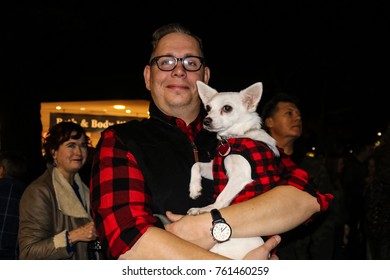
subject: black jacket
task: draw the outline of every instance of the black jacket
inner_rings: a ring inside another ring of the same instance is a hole
[[[169,210],[175,213],[186,214],[187,210],[192,207],[200,207],[205,206],[213,202],[213,190],[212,181],[208,180],[203,180],[202,185],[203,187],[202,196],[195,200],[189,198],[189,185],[191,168],[195,161],[193,149],[195,144],[198,151],[199,161],[208,162],[213,158],[217,141],[215,134],[202,129],[197,135],[193,144],[188,138],[174,123],[170,123],[160,110],[151,102],[149,110],[151,118],[142,120],[143,121],[134,120],[123,124],[117,125],[114,128],[118,136],[122,139],[129,150],[135,157],[144,176],[146,189],[150,194],[153,200],[152,205],[153,212],[159,214],[165,214],[165,211]]]

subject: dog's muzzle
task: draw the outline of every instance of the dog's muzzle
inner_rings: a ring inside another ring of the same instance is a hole
[[[206,127],[210,127],[212,122],[212,119],[210,117],[206,117],[203,121],[203,125]]]

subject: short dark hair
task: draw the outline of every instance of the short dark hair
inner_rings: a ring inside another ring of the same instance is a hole
[[[18,151],[3,151],[1,152],[0,153],[0,164],[4,169],[4,178],[11,178],[19,180],[24,180],[27,174],[28,170],[27,158],[20,152]]]
[[[80,125],[70,121],[63,121],[51,127],[48,132],[46,136],[43,140],[44,157],[47,163],[53,164],[54,160],[52,153],[51,154],[52,150],[58,150],[59,146],[70,139],[80,139],[84,135],[86,141],[88,146],[91,146],[91,142],[89,137],[84,130]],[[72,135],[73,132],[76,132],[76,134]]]
[[[204,56],[204,51],[203,46],[202,39],[196,35],[188,28],[184,25],[180,23],[170,23],[160,27],[156,30],[154,32],[152,36],[152,40],[151,42],[152,46],[152,50],[151,59],[152,57],[154,52],[160,40],[165,36],[172,33],[181,33],[186,34],[192,37],[198,42],[201,53],[201,56]]]
[[[299,109],[299,100],[296,96],[289,94],[285,92],[280,92],[275,95],[264,105],[262,110],[261,113],[262,120],[264,121],[268,118],[273,116],[276,112],[277,106],[280,102],[284,102],[291,103],[298,107]]]

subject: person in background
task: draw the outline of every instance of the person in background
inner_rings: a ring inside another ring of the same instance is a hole
[[[388,126],[380,141],[380,145],[376,147],[369,161],[370,165],[369,166],[370,173],[365,196],[366,203],[365,214],[365,223],[364,223],[367,236],[367,258],[375,260],[390,260],[390,177],[390,126]]]
[[[113,259],[227,259],[208,250],[216,243],[209,231],[213,221],[209,212],[195,216],[185,215],[190,208],[208,205],[213,201],[213,189],[211,180],[204,180],[202,196],[193,201],[189,196],[190,170],[195,161],[210,162],[216,150],[217,140],[215,134],[202,129],[202,121],[205,113],[195,82],[199,80],[208,83],[210,78],[210,69],[207,65],[201,39],[181,24],[168,24],[157,29],[153,34],[152,53],[143,73],[146,87],[151,92],[150,118],[109,127],[102,133],[94,158],[90,184],[93,215],[104,251]],[[263,194],[247,201],[220,209],[221,216],[232,226],[233,237],[268,236],[286,231],[309,219],[316,213],[327,208],[328,200],[323,196],[304,187],[305,191],[288,185],[278,186]],[[280,241],[279,236],[271,236],[264,245],[250,252],[245,259],[267,259],[270,252]],[[163,225],[164,219],[160,220],[154,214],[161,216],[167,215],[171,223]]]
[[[264,124],[263,127],[276,141],[278,147],[283,149],[284,153],[292,157],[294,153],[295,142],[301,137],[303,128],[301,112],[299,108],[299,101],[297,97],[283,92],[277,94],[262,107],[261,117]]]
[[[319,193],[327,193],[334,194],[333,186],[330,180],[328,171],[326,170],[324,156],[308,157],[301,153],[295,153],[295,146],[296,142],[302,135],[303,130],[302,115],[299,106],[299,99],[295,96],[283,92],[277,94],[264,105],[261,114],[265,129],[276,141],[278,147],[284,150],[285,153],[290,156],[299,167],[307,171],[310,175],[310,181]],[[282,235],[282,242],[278,248],[277,253],[280,259],[300,259],[304,260],[313,259],[332,259],[333,255],[334,231],[334,225],[333,216],[331,211],[327,211],[309,223],[306,223]]]
[[[0,154],[0,259],[5,260],[13,260],[18,259],[19,248],[18,247],[19,210],[19,205],[20,199],[26,186],[25,182],[28,167],[27,160],[20,152],[14,151],[2,151]]]
[[[261,115],[264,129],[275,139],[278,147],[283,149],[284,153],[291,157],[295,163],[299,164],[301,157],[298,159],[294,153],[295,143],[302,135],[303,128],[301,112],[299,108],[299,101],[295,96],[282,92],[272,97],[262,108]],[[306,236],[307,226],[300,226],[286,233],[282,234],[283,242],[277,247],[277,253],[280,259],[309,259],[307,248],[308,244]]]
[[[332,258],[337,260],[346,259],[345,252],[346,241],[345,228],[347,221],[347,217],[344,196],[344,189],[342,185],[341,180],[345,163],[345,156],[342,151],[343,148],[335,146],[327,152],[324,162],[324,165],[329,176],[330,182],[333,187],[333,191],[335,198],[328,212],[329,212],[327,220],[332,223],[334,234],[334,240],[333,242],[334,246],[330,246],[331,244],[324,242],[330,247],[323,251],[326,253],[329,252],[332,254]]]
[[[364,194],[367,184],[368,170],[367,163],[374,150],[374,144],[371,140],[360,137],[350,148],[350,154],[346,158],[345,164],[342,176],[342,185],[344,189],[345,203],[347,218],[347,232],[348,232],[346,248],[346,258],[358,260],[366,259],[366,245],[364,229]]]
[[[48,133],[43,142],[44,156],[47,163],[47,168],[45,172],[28,186],[22,196],[20,203],[20,216],[19,237],[20,259],[54,259],[58,260],[99,259],[98,252],[88,252],[89,242],[93,242],[97,238],[95,226],[90,214],[90,200],[89,189],[79,176],[78,172],[83,166],[87,158],[87,149],[90,144],[90,140],[81,126],[72,122],[60,122],[49,129]]]

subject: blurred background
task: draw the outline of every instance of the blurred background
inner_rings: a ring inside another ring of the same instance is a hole
[[[260,107],[277,92],[284,91],[299,97],[304,118],[304,134],[308,144],[320,147],[330,141],[338,141],[346,145],[363,138],[375,139],[378,132],[385,128],[389,120],[387,101],[389,69],[389,10],[387,2],[378,0],[360,2],[343,0],[333,1],[246,1],[235,1],[229,4],[224,1],[194,1],[190,2],[162,1],[155,3],[144,1],[39,1],[33,0],[2,3],[0,9],[0,88],[1,92],[0,115],[0,149],[22,149],[33,161],[40,156],[40,144],[42,132],[41,102],[105,100],[149,100],[150,96],[145,88],[142,73],[150,54],[152,33],[160,25],[171,22],[182,22],[202,38],[205,46],[207,62],[211,68],[211,86],[221,91],[240,90],[258,81],[263,82],[264,92]]]

